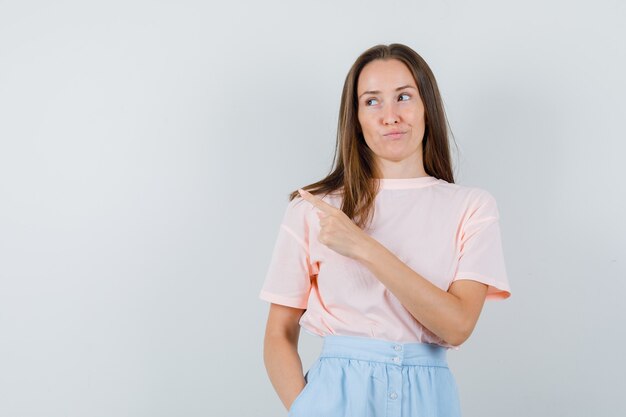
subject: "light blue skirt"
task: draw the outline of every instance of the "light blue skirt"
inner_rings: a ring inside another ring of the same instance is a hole
[[[418,343],[400,343],[384,340],[361,337],[329,335],[324,337],[322,352],[305,374],[306,385],[293,402],[287,417],[461,417],[460,403],[456,381],[447,364],[447,349],[436,344]]]

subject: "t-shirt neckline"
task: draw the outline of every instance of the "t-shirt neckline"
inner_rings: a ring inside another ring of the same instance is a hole
[[[417,177],[413,178],[380,178],[380,189],[408,189],[425,187],[433,184],[437,182],[437,178],[433,176],[428,175],[428,176]]]

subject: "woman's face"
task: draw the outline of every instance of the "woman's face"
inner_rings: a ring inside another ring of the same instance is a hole
[[[357,81],[358,117],[366,143],[375,155],[384,176],[393,175],[398,172],[395,166],[403,166],[402,172],[409,173],[419,166],[419,172],[423,172],[422,151],[422,140],[425,130],[424,107],[411,72],[401,61],[395,59],[385,60],[378,59],[368,63],[362,70]],[[399,130],[400,134],[389,134]]]

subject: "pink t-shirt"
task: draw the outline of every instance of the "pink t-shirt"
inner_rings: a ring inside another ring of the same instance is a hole
[[[415,271],[446,292],[454,280],[470,279],[488,284],[487,300],[504,299],[510,297],[510,288],[505,267],[499,222],[499,213],[494,197],[483,189],[452,184],[432,176],[415,178],[381,179],[380,190],[375,200],[375,211],[372,223],[365,231]],[[436,343],[449,349],[459,350],[459,346],[450,345],[420,324],[388,289],[360,262],[337,253],[317,240],[320,228],[315,206],[298,196],[288,203],[279,229],[270,264],[259,298],[269,302],[307,310],[298,321],[303,329],[313,335],[344,335],[377,338],[403,343],[408,342]],[[341,204],[341,195],[336,192],[323,197],[324,201],[339,208]]]

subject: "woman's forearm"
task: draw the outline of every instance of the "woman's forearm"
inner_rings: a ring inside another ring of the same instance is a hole
[[[445,341],[454,345],[459,345],[466,340],[470,332],[463,306],[458,297],[441,289],[413,270],[381,244],[373,239],[368,239],[361,252],[358,260],[372,272],[399,300],[417,321]]]
[[[278,335],[266,335],[264,345],[264,360],[267,372],[271,382],[280,399],[289,411],[292,403],[304,387],[305,383],[301,359],[297,350],[297,335],[296,341],[292,340],[286,336]]]

